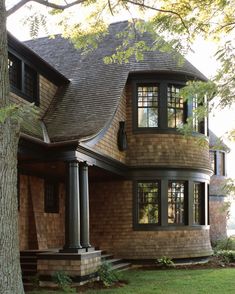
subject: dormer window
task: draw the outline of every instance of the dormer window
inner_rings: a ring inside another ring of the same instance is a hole
[[[138,110],[138,127],[148,128],[153,127],[158,127],[159,125],[158,116],[159,118],[159,90],[158,85],[139,85],[137,88]]]
[[[168,124],[168,128],[177,128],[182,127],[185,121],[184,117],[184,113],[185,105],[183,99],[180,95],[179,93],[181,88],[177,85],[168,85],[167,90],[167,114]]]
[[[168,74],[154,75],[147,74],[142,76],[144,78],[131,77],[133,84],[133,131],[136,133],[174,133],[187,122],[187,118],[194,115],[194,111],[199,105],[196,96],[193,101],[185,102],[183,98],[180,94],[180,89],[186,85],[187,79],[179,75]],[[207,124],[206,118],[202,121],[198,121],[196,115],[193,119],[193,132],[208,135]]]
[[[34,102],[37,105],[39,105],[39,96],[38,92],[39,90],[38,79],[38,75],[36,71],[30,66],[17,57],[11,53],[9,53],[8,56],[8,63],[9,77],[11,89],[12,92],[30,102]]]

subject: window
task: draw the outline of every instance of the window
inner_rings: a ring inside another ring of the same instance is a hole
[[[202,184],[200,183],[194,183],[193,200],[193,224],[197,224],[197,225],[201,224],[201,213],[202,195]]]
[[[37,74],[33,69],[26,65],[25,64],[24,77],[24,92],[27,96],[28,97],[28,101],[33,102],[34,102],[37,96]]]
[[[9,53],[8,62],[9,78],[11,86],[12,86],[20,90],[21,90],[21,85],[22,73],[21,62],[18,58],[13,55]]]
[[[217,153],[218,159],[218,175],[225,176],[225,153],[220,151]]]
[[[53,181],[45,180],[44,193],[44,211],[47,213],[58,213],[59,211],[59,195],[58,186],[58,182]]]
[[[184,210],[185,204],[185,182],[177,181],[170,181],[168,185],[168,224],[184,224],[185,222],[185,208]]]
[[[209,155],[210,153],[210,165],[214,175],[215,173],[216,175],[216,153],[215,151],[211,151],[211,149]]]
[[[135,181],[134,184],[133,223],[134,229],[141,230],[171,230],[173,225],[179,229],[187,229],[187,227],[191,229],[198,229],[199,226],[208,224],[206,216],[207,212],[207,201],[205,201],[206,185],[204,181],[198,181],[198,178],[194,180],[189,177],[187,181],[184,174],[184,180],[175,180],[167,176],[167,172],[165,173],[161,170],[157,179]]]
[[[138,182],[137,186],[138,208],[138,223],[141,224],[159,224],[159,207],[160,187],[159,182],[155,181],[157,182]]]
[[[8,55],[8,61],[9,77],[11,88],[12,91],[26,100],[30,102],[34,102],[37,106],[39,104],[39,100],[38,99],[39,95],[38,90],[39,90],[38,81],[38,74],[33,68],[26,64],[21,60],[14,55],[10,53]]]
[[[180,95],[180,88],[184,86],[184,83],[180,82],[176,83],[159,79],[154,82],[145,82],[147,83],[138,82],[134,83],[135,89],[135,96],[133,100],[134,113],[133,111],[134,129],[136,131],[145,132],[162,130],[166,130],[170,132],[175,132],[177,128],[181,127],[186,122],[187,106],[183,99]]]
[[[157,85],[150,85],[148,86],[139,86],[137,87],[138,107],[138,127],[158,127],[158,96],[159,90]]]
[[[168,124],[168,128],[175,128],[182,127],[185,121],[184,118],[184,102],[182,97],[180,97],[180,87],[175,85],[168,85],[167,90],[167,112]]]
[[[218,151],[210,150],[210,159],[211,169],[213,170],[213,174],[216,175],[221,176],[225,176],[226,174],[225,157],[225,152],[223,151]]]

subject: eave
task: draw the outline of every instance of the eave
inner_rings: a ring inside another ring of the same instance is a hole
[[[21,59],[25,61],[32,67],[40,74],[56,85],[59,86],[67,84],[70,82],[69,79],[62,74],[49,64],[33,51],[17,39],[10,33],[8,31],[8,50],[15,55]]]

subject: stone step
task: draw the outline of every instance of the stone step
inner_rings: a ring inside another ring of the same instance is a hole
[[[131,265],[130,263],[121,262],[123,263],[118,263],[114,265],[113,265],[112,269],[118,271],[123,271],[128,269],[132,266]]]
[[[31,270],[37,270],[37,263],[35,262],[21,262],[21,267],[22,271],[24,270],[31,269],[29,270],[33,269]]]
[[[114,257],[113,254],[102,254],[101,256],[101,260],[104,261],[106,261],[113,258]]]
[[[109,263],[113,266],[122,262],[124,261],[121,259],[117,259],[113,258],[111,259],[105,260],[105,262]]]
[[[33,269],[25,269],[23,270],[22,268],[22,274],[23,278],[26,277],[31,277],[36,275],[37,274],[37,270]]]
[[[36,265],[37,261],[37,257],[35,256],[23,256],[25,257],[20,257],[20,260],[21,264],[26,263],[35,263]]]

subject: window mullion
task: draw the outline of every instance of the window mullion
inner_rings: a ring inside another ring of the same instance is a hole
[[[188,203],[187,208],[185,212],[185,215],[187,215],[188,223],[189,226],[192,226],[194,221],[194,208],[193,210],[194,202],[194,183],[192,181],[188,181],[187,194],[188,198],[187,205]]]
[[[159,122],[160,128],[164,129],[168,128],[167,123],[168,125],[167,110],[167,84],[166,82],[162,82],[160,85],[159,98]]]
[[[25,93],[25,64],[26,63],[22,62],[21,71],[21,88],[23,93]]]
[[[202,195],[201,204],[202,202],[201,212],[202,216],[201,217],[202,225],[208,225],[208,184],[206,183],[205,182],[202,186]]]
[[[165,180],[165,179],[161,181],[161,185],[160,208],[161,212],[160,214],[161,222],[161,226],[168,226],[168,196],[167,198],[168,192],[168,180]]]

